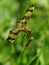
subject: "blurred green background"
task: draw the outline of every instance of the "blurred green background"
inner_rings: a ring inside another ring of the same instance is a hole
[[[49,0],[0,0],[0,65],[49,65]],[[15,26],[15,22],[20,19],[22,18],[20,17],[23,17],[26,11],[31,4],[35,7],[35,9],[33,13],[31,18],[30,19],[28,25],[27,23],[27,27],[30,29],[32,29],[33,33],[28,36],[24,33],[23,32],[19,34],[16,38],[15,42],[12,44],[7,43],[7,40],[6,40],[8,36],[9,32],[9,30],[13,28]],[[28,38],[29,37],[30,37],[33,36],[34,38],[34,39],[29,46],[30,47],[25,48],[25,51],[23,51],[24,49],[24,45],[26,41]]]

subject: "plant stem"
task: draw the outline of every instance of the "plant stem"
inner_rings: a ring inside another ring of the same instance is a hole
[[[27,65],[30,65],[32,61],[33,62],[36,58],[36,57],[41,55],[42,51],[42,49],[38,54],[31,59]]]
[[[26,49],[26,47],[24,47],[23,50],[22,55],[21,53],[20,59],[18,65],[21,65],[21,63],[24,53]]]

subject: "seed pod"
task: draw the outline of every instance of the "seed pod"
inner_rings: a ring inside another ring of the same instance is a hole
[[[33,39],[34,39],[34,37],[30,37],[32,38],[29,38],[25,45],[25,47],[28,47]]]

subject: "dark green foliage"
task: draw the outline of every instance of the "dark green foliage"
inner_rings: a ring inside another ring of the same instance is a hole
[[[0,65],[49,65],[49,2],[48,2],[49,0],[44,0],[42,1],[43,0],[38,0],[36,3],[36,0],[33,2],[32,1],[34,0],[0,0]],[[8,42],[7,42],[6,38],[7,40],[9,30],[13,28],[15,26],[15,22],[23,17],[26,11],[29,7],[30,5],[34,5],[35,9],[33,13],[31,18],[30,19],[27,25],[27,29],[28,28],[32,30],[32,33],[28,34],[27,34],[23,32],[16,36],[15,42],[12,44],[11,44]],[[31,38],[29,37],[34,37],[34,39],[29,46],[30,47],[25,48],[25,50],[23,53],[24,47],[24,46],[28,38]]]

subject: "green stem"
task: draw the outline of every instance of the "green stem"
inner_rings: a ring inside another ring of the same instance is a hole
[[[39,65],[38,64],[40,61],[39,57],[41,56],[39,56],[35,65]]]
[[[22,55],[21,53],[20,59],[18,65],[21,65],[21,63],[24,53],[26,49],[26,47],[24,47],[23,50]]]
[[[38,54],[31,59],[27,65],[30,65],[32,61],[33,62],[36,58],[36,57],[40,56],[42,52],[42,49]]]

